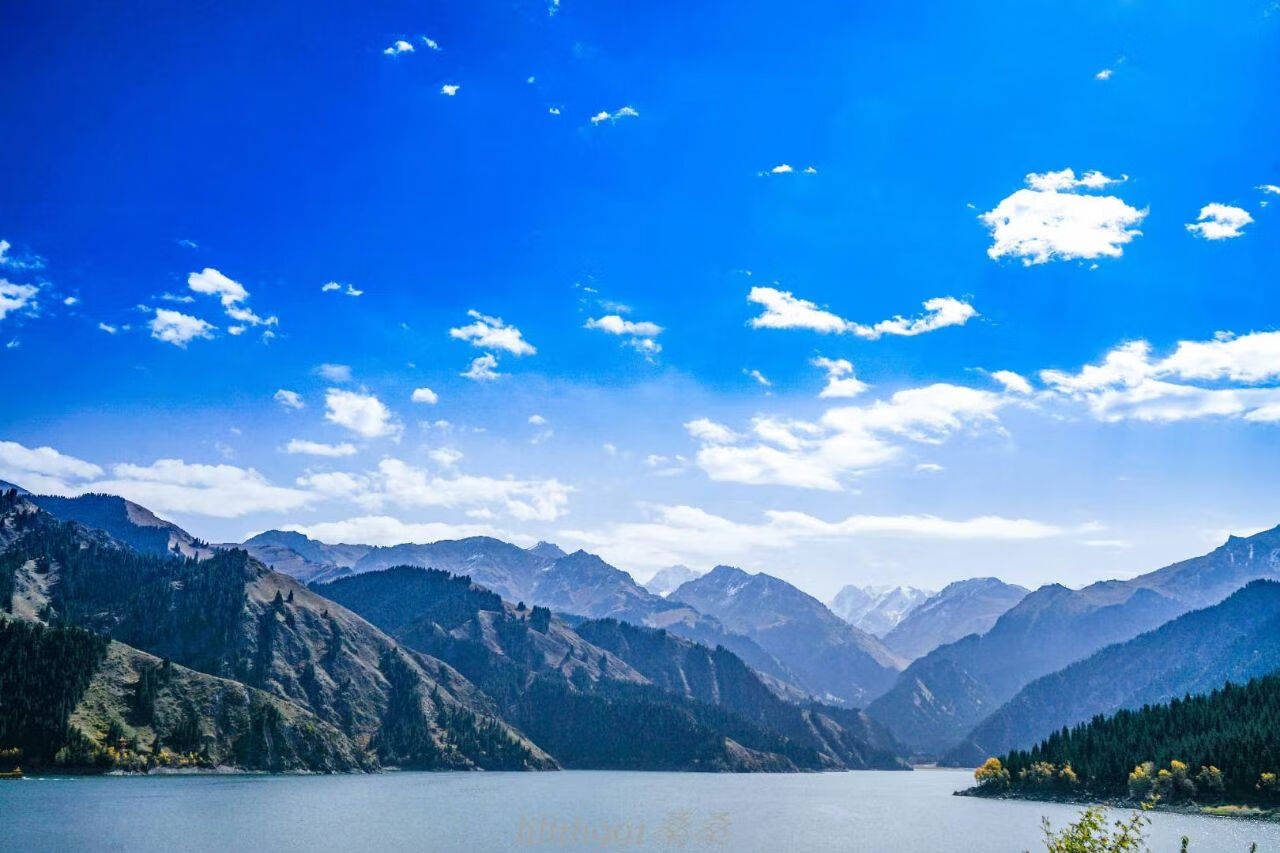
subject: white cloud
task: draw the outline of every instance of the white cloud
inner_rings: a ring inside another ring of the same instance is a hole
[[[794,172],[793,167],[788,164],[784,163],[773,167],[768,171],[772,174],[786,174]]]
[[[45,265],[44,259],[38,256],[32,255],[21,258],[17,258],[9,254],[9,250],[13,246],[6,240],[0,238],[0,265],[14,270],[35,270],[42,269]]]
[[[77,304],[81,301],[78,297],[74,296],[67,296],[62,300],[64,305],[69,307]]]
[[[479,348],[500,350],[519,356],[536,354],[536,348],[524,339],[519,329],[505,323],[501,318],[485,315],[471,309],[467,314],[475,321],[470,324],[449,330],[450,337],[467,341]]]
[[[1242,236],[1244,227],[1254,221],[1251,215],[1244,209],[1234,206],[1217,203],[1210,203],[1201,209],[1196,223],[1189,223],[1185,226],[1187,230],[1199,237],[1209,240],[1227,239]]]
[[[333,388],[326,390],[326,420],[344,427],[362,436],[369,438],[388,436],[398,436],[403,428],[394,418],[390,410],[374,395]]]
[[[451,97],[455,96],[461,87],[459,84],[443,84],[440,90],[441,94]]]
[[[491,381],[500,378],[503,374],[497,372],[498,361],[496,357],[487,353],[473,359],[468,368],[461,376],[476,381]]]
[[[935,463],[920,463],[915,466],[914,471],[921,473],[938,473],[944,470],[942,465]]]
[[[34,309],[36,305],[35,298],[39,290],[35,285],[19,284],[11,282],[6,279],[0,279],[0,320],[4,319],[9,313],[23,310]]]
[[[311,455],[326,457],[344,457],[354,455],[358,449],[351,443],[329,444],[294,438],[290,440],[286,446],[286,453],[291,454]]]
[[[844,489],[847,478],[894,461],[902,452],[903,441],[938,445],[956,433],[998,426],[997,411],[1011,399],[1000,394],[938,382],[929,386],[898,391],[888,398],[860,406],[843,406],[830,409],[816,422],[777,419],[758,415],[753,421],[750,437],[709,421],[686,424],[686,428],[701,444],[696,463],[713,480],[760,485],[783,485],[832,491]]]
[[[300,395],[295,391],[284,389],[278,389],[272,397],[285,408],[296,410],[304,408],[305,404]]]
[[[684,424],[686,431],[695,439],[706,442],[719,443],[732,443],[742,437],[726,426],[706,418],[699,418]]]
[[[427,456],[443,468],[453,468],[463,458],[464,454],[455,448],[447,447],[441,447],[430,450]]]
[[[118,332],[118,327],[101,322],[99,322],[97,328],[102,331],[113,335]]]
[[[753,379],[758,383],[766,387],[772,387],[772,382],[757,369],[744,369],[743,374]]]
[[[651,361],[662,349],[654,338],[663,332],[663,328],[655,323],[644,321],[632,321],[624,318],[618,314],[611,314],[596,318],[589,318],[583,328],[600,330],[608,334],[628,337],[626,344],[635,349]],[[616,306],[627,311],[626,306]]]
[[[348,492],[345,496],[374,511],[391,504],[406,509],[439,507],[450,508],[487,507],[500,509],[513,518],[523,521],[552,521],[564,514],[572,488],[554,479],[524,480],[513,477],[498,478],[452,473],[448,477],[432,473],[395,458],[384,458],[375,471],[346,475]],[[448,456],[432,455],[432,459],[448,469],[462,456],[456,451],[444,449]],[[299,479],[298,486],[315,487],[320,481],[313,475]]]
[[[1033,390],[1031,385],[1026,378],[1015,372],[1007,370],[998,370],[991,373],[991,377],[1001,384],[1008,391],[1021,394],[1031,394]]]
[[[437,41],[427,36],[421,36],[423,43],[430,49],[434,51],[440,51],[441,48]]]
[[[389,46],[382,51],[384,55],[393,56],[397,56],[406,53],[412,53],[415,49],[412,43],[402,39],[395,41]]]
[[[831,359],[823,357],[818,357],[811,360],[811,364],[826,371],[827,375],[827,384],[819,394],[820,398],[848,398],[857,396],[867,390],[869,386],[857,379],[855,375],[852,363],[844,359]]]
[[[755,558],[762,549],[786,550],[814,540],[841,541],[875,536],[910,539],[959,540],[1030,540],[1060,537],[1076,530],[1033,520],[985,516],[956,520],[927,515],[854,515],[832,523],[801,512],[767,511],[760,523],[740,523],[691,506],[648,506],[649,519],[641,522],[616,523],[594,530],[573,529],[557,531],[556,539],[589,548],[613,563],[630,567],[656,568],[676,564],[704,565]]]
[[[534,425],[544,425],[548,423],[548,420],[542,415],[536,413],[529,416],[527,420],[528,423]]]
[[[357,297],[363,295],[365,291],[355,288],[352,284],[347,283],[344,290],[344,285],[340,283],[331,281],[325,284],[321,288],[322,292],[332,292],[344,294],[348,296]]]
[[[914,318],[899,316],[870,325],[866,325],[850,321],[819,307],[815,303],[796,297],[790,292],[768,287],[753,287],[748,293],[748,301],[765,306],[764,313],[751,319],[750,324],[753,328],[806,329],[822,333],[851,334],[870,340],[878,339],[884,335],[915,336],[949,326],[963,325],[978,313],[969,303],[951,297],[935,297],[924,302],[925,314]]]
[[[84,486],[85,491],[103,492],[120,495],[158,512],[184,512],[223,518],[231,518],[264,511],[281,512],[300,508],[313,500],[313,495],[300,490],[272,485],[256,470],[227,465],[189,464],[180,459],[160,459],[148,466],[121,464],[112,467],[113,479],[96,481]]]
[[[1096,419],[1111,422],[1125,420],[1176,421],[1207,417],[1238,418],[1253,422],[1276,422],[1280,417],[1280,332],[1257,332],[1244,335],[1221,333],[1207,341],[1180,341],[1172,353],[1164,358],[1153,358],[1151,343],[1139,340],[1123,344],[1109,351],[1100,363],[1087,365],[1075,372],[1052,369],[1040,371],[1040,378],[1057,398],[1083,403]]]
[[[587,321],[583,328],[600,330],[612,335],[630,335],[644,337],[653,337],[661,334],[663,328],[655,323],[644,321],[637,322],[625,319],[616,314],[587,319]]]
[[[216,269],[207,267],[200,272],[191,272],[188,277],[188,286],[194,292],[218,297],[228,317],[234,321],[245,326],[276,326],[279,319],[273,316],[263,318],[242,304],[249,298],[249,294],[242,284],[231,279]],[[239,334],[244,328],[229,331],[233,334]]]
[[[1025,265],[1045,263],[1052,260],[1093,259],[1104,257],[1121,257],[1124,246],[1143,233],[1136,229],[1148,212],[1131,207],[1115,196],[1085,194],[1078,190],[1097,190],[1118,181],[1095,171],[1077,179],[1072,169],[1026,175],[1028,188],[1017,190],[979,218],[992,231],[993,243],[986,254],[995,261],[1003,257],[1021,257]]]
[[[174,310],[158,308],[149,323],[152,338],[170,343],[184,349],[190,341],[199,338],[210,339],[215,328],[204,320]]]
[[[324,363],[314,368],[314,373],[324,379],[330,382],[341,383],[349,383],[352,379],[352,370],[350,366],[342,364],[330,363]]]
[[[0,441],[0,479],[10,482],[36,493],[65,494],[73,490],[67,481],[86,480],[99,477],[105,472],[99,466],[81,459],[64,454],[48,446],[30,448],[13,441]]]
[[[795,297],[792,293],[769,287],[753,287],[748,293],[748,301],[765,306],[765,312],[749,321],[752,328],[793,329],[807,329],[823,333],[841,333],[847,330],[848,322],[832,313],[820,308],[814,303]]]
[[[335,522],[326,522],[309,525],[287,525],[283,529],[299,532],[318,540],[331,543],[358,543],[379,546],[412,543],[424,544],[438,541],[483,536],[495,537],[518,544],[532,544],[532,537],[507,532],[489,525],[480,524],[412,523],[388,516],[362,516]]]
[[[436,404],[439,399],[438,395],[431,389],[427,387],[419,387],[412,392],[411,401],[415,403]]]
[[[1114,72],[1112,68],[1105,68],[1095,74],[1095,79],[1103,81],[1108,80],[1111,78]]]
[[[639,116],[639,112],[630,106],[624,106],[612,113],[603,110],[592,116],[590,120],[592,124],[596,125],[606,122],[615,122],[622,118],[635,117]]]
[[[249,294],[241,284],[229,278],[214,268],[206,268],[199,273],[193,272],[188,276],[188,285],[191,290],[200,294],[217,296],[224,307],[230,307],[247,299]]]

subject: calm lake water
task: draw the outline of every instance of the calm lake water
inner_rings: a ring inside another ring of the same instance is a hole
[[[726,775],[571,771],[551,773],[391,773],[373,776],[294,777],[234,776],[43,778],[0,784],[0,849],[20,851],[120,850],[125,851],[395,851],[608,850],[631,849],[702,851],[892,851],[896,853],[992,853],[1041,849],[1039,823],[1043,814],[1060,826],[1078,810],[1053,804],[986,801],[950,796],[972,778],[964,771],[922,770],[911,773],[865,772],[782,775]],[[1180,835],[1190,836],[1193,851],[1244,851],[1256,840],[1260,851],[1280,851],[1280,825],[1215,818],[1154,814],[1153,850],[1177,852]]]

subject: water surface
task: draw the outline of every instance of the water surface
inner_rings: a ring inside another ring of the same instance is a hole
[[[1039,825],[1042,815],[1061,825],[1079,809],[1056,804],[977,800],[950,795],[972,779],[966,771],[921,770],[910,773],[873,772],[767,775],[690,774],[568,771],[551,773],[391,773],[369,776],[274,777],[270,776],[54,777],[0,783],[0,850],[235,851],[500,851],[504,850],[889,851],[896,853],[991,853],[1043,849]],[[1177,853],[1180,835],[1190,836],[1192,852],[1245,853],[1253,840],[1261,851],[1280,851],[1280,824],[1156,813],[1151,833],[1153,850]]]

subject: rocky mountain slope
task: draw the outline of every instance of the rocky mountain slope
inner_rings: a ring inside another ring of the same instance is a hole
[[[1280,527],[1247,538],[1233,537],[1212,552],[1126,581],[1102,581],[1075,591],[1056,584],[1037,589],[999,618],[989,632],[937,648],[907,667],[891,690],[867,707],[872,716],[890,726],[899,739],[919,754],[941,756],[957,745],[975,726],[1032,681],[1086,657],[1106,646],[1130,639],[1188,611],[1216,604],[1254,578],[1280,579]]]
[[[974,729],[967,738],[944,758],[944,763],[971,767],[989,756],[1029,747],[1061,728],[1124,709],[1165,702],[1190,694],[1208,693],[1228,682],[1241,683],[1280,669],[1280,583],[1261,580],[1252,582],[1217,605],[1186,614],[1136,638],[1107,647],[1059,671],[1033,681]]]
[[[506,717],[568,766],[599,768],[654,766],[676,769],[803,769],[899,766],[890,735],[860,716],[836,718],[839,713],[793,705],[778,698],[751,669],[723,646],[714,650],[662,631],[607,619],[568,625],[543,607],[521,608],[463,578],[438,571],[400,567],[319,585],[317,591],[356,610],[409,646],[450,662],[493,697]],[[619,729],[625,721],[636,721],[636,730]]]
[[[314,594],[291,578],[272,572],[242,551],[220,551],[201,561],[140,553],[104,533],[76,523],[59,521],[9,492],[0,507],[0,526],[8,543],[0,555],[0,602],[7,613],[31,621],[83,627],[133,648],[207,675],[241,684],[285,701],[290,706],[271,705],[287,719],[300,719],[293,706],[321,721],[320,737],[335,731],[365,754],[353,763],[430,767],[554,767],[554,762],[522,735],[499,720],[488,697],[441,661],[404,649],[360,617]],[[234,730],[210,730],[209,759],[226,757],[215,746],[232,738]],[[339,738],[318,754],[343,754],[353,749]]]
[[[718,566],[706,575],[682,585],[665,600],[685,603],[719,620],[728,630],[748,637],[796,673],[803,688],[825,700],[860,706],[890,687],[903,663],[876,638],[847,624],[816,599],[784,581],[766,574],[750,574],[734,567]]]
[[[984,634],[991,628],[999,617],[1021,601],[1029,593],[1026,588],[989,577],[968,579],[952,583],[920,604],[883,636],[886,646],[907,660],[914,660],[943,645],[953,642],[971,634]]]

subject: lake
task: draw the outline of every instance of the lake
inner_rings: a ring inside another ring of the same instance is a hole
[[[1039,822],[1043,814],[1060,826],[1079,810],[1058,804],[979,800],[950,796],[972,779],[966,771],[925,769],[910,773],[874,772],[768,775],[735,775],[573,771],[546,773],[390,773],[368,776],[282,776],[52,777],[0,783],[0,849],[20,851],[58,850],[189,851],[278,850],[485,851],[546,849],[732,851],[892,851],[896,853],[992,853],[1041,849]],[[1280,824],[1153,813],[1153,851],[1177,851],[1181,834],[1192,838],[1192,851],[1246,853],[1250,841],[1258,841],[1260,851],[1280,851]]]

